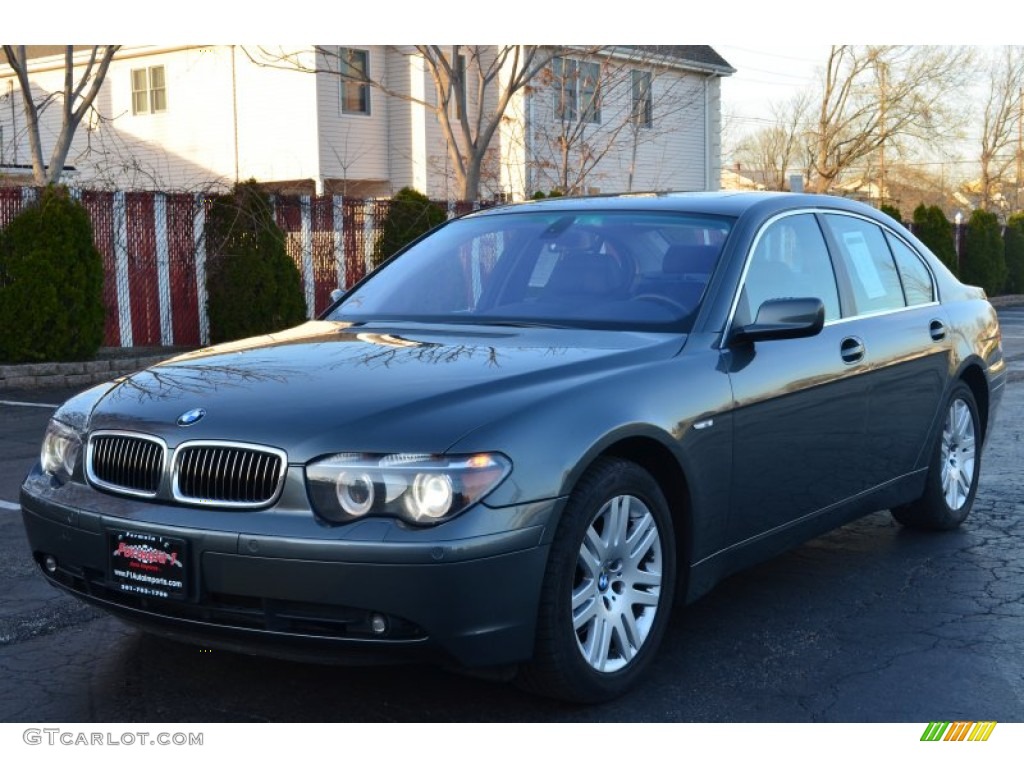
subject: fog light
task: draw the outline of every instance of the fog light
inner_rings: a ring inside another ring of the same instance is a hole
[[[58,565],[57,561],[55,557],[51,555],[46,555],[44,559],[44,566],[46,571],[51,574],[56,573]]]
[[[377,613],[371,614],[370,622],[370,626],[373,633],[379,635],[386,633],[388,628],[388,623],[386,617]]]

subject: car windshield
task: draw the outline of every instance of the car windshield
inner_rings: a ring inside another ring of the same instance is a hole
[[[681,213],[624,211],[582,212],[565,210],[492,213],[455,220],[421,241],[359,285],[329,314],[329,319],[352,322],[393,321],[527,325],[623,329],[689,331],[733,222],[728,218]]]

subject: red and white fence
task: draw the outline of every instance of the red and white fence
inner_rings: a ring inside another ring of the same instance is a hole
[[[95,242],[104,262],[105,346],[198,346],[209,342],[206,297],[205,219],[210,199],[200,194],[149,192],[109,192],[72,189],[72,194],[84,205],[92,221]],[[276,221],[285,232],[287,249],[302,274],[308,317],[314,317],[328,305],[331,290],[348,286],[362,278],[371,264],[379,226],[391,203],[387,200],[363,200],[329,196],[272,196]],[[30,187],[0,187],[0,229],[37,196],[37,191]],[[447,206],[450,217],[471,210],[472,204],[460,203]]]

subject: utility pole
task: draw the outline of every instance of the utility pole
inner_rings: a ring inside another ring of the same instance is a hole
[[[1022,170],[1022,165],[1024,165],[1024,89],[1019,90],[1018,107],[1018,142],[1016,156],[1015,197],[1015,210],[1021,211],[1020,197]]]
[[[886,203],[886,177],[885,154],[886,132],[887,86],[886,78],[887,74],[887,64],[883,61],[878,61],[880,73],[880,106],[879,123],[880,135],[879,158],[879,192],[880,206]]]

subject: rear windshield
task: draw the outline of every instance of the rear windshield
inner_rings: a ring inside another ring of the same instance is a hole
[[[733,222],[726,218],[667,212],[543,212],[492,214],[456,220],[443,227],[376,272],[344,299],[328,318],[352,322],[407,320],[413,321],[689,331]]]

